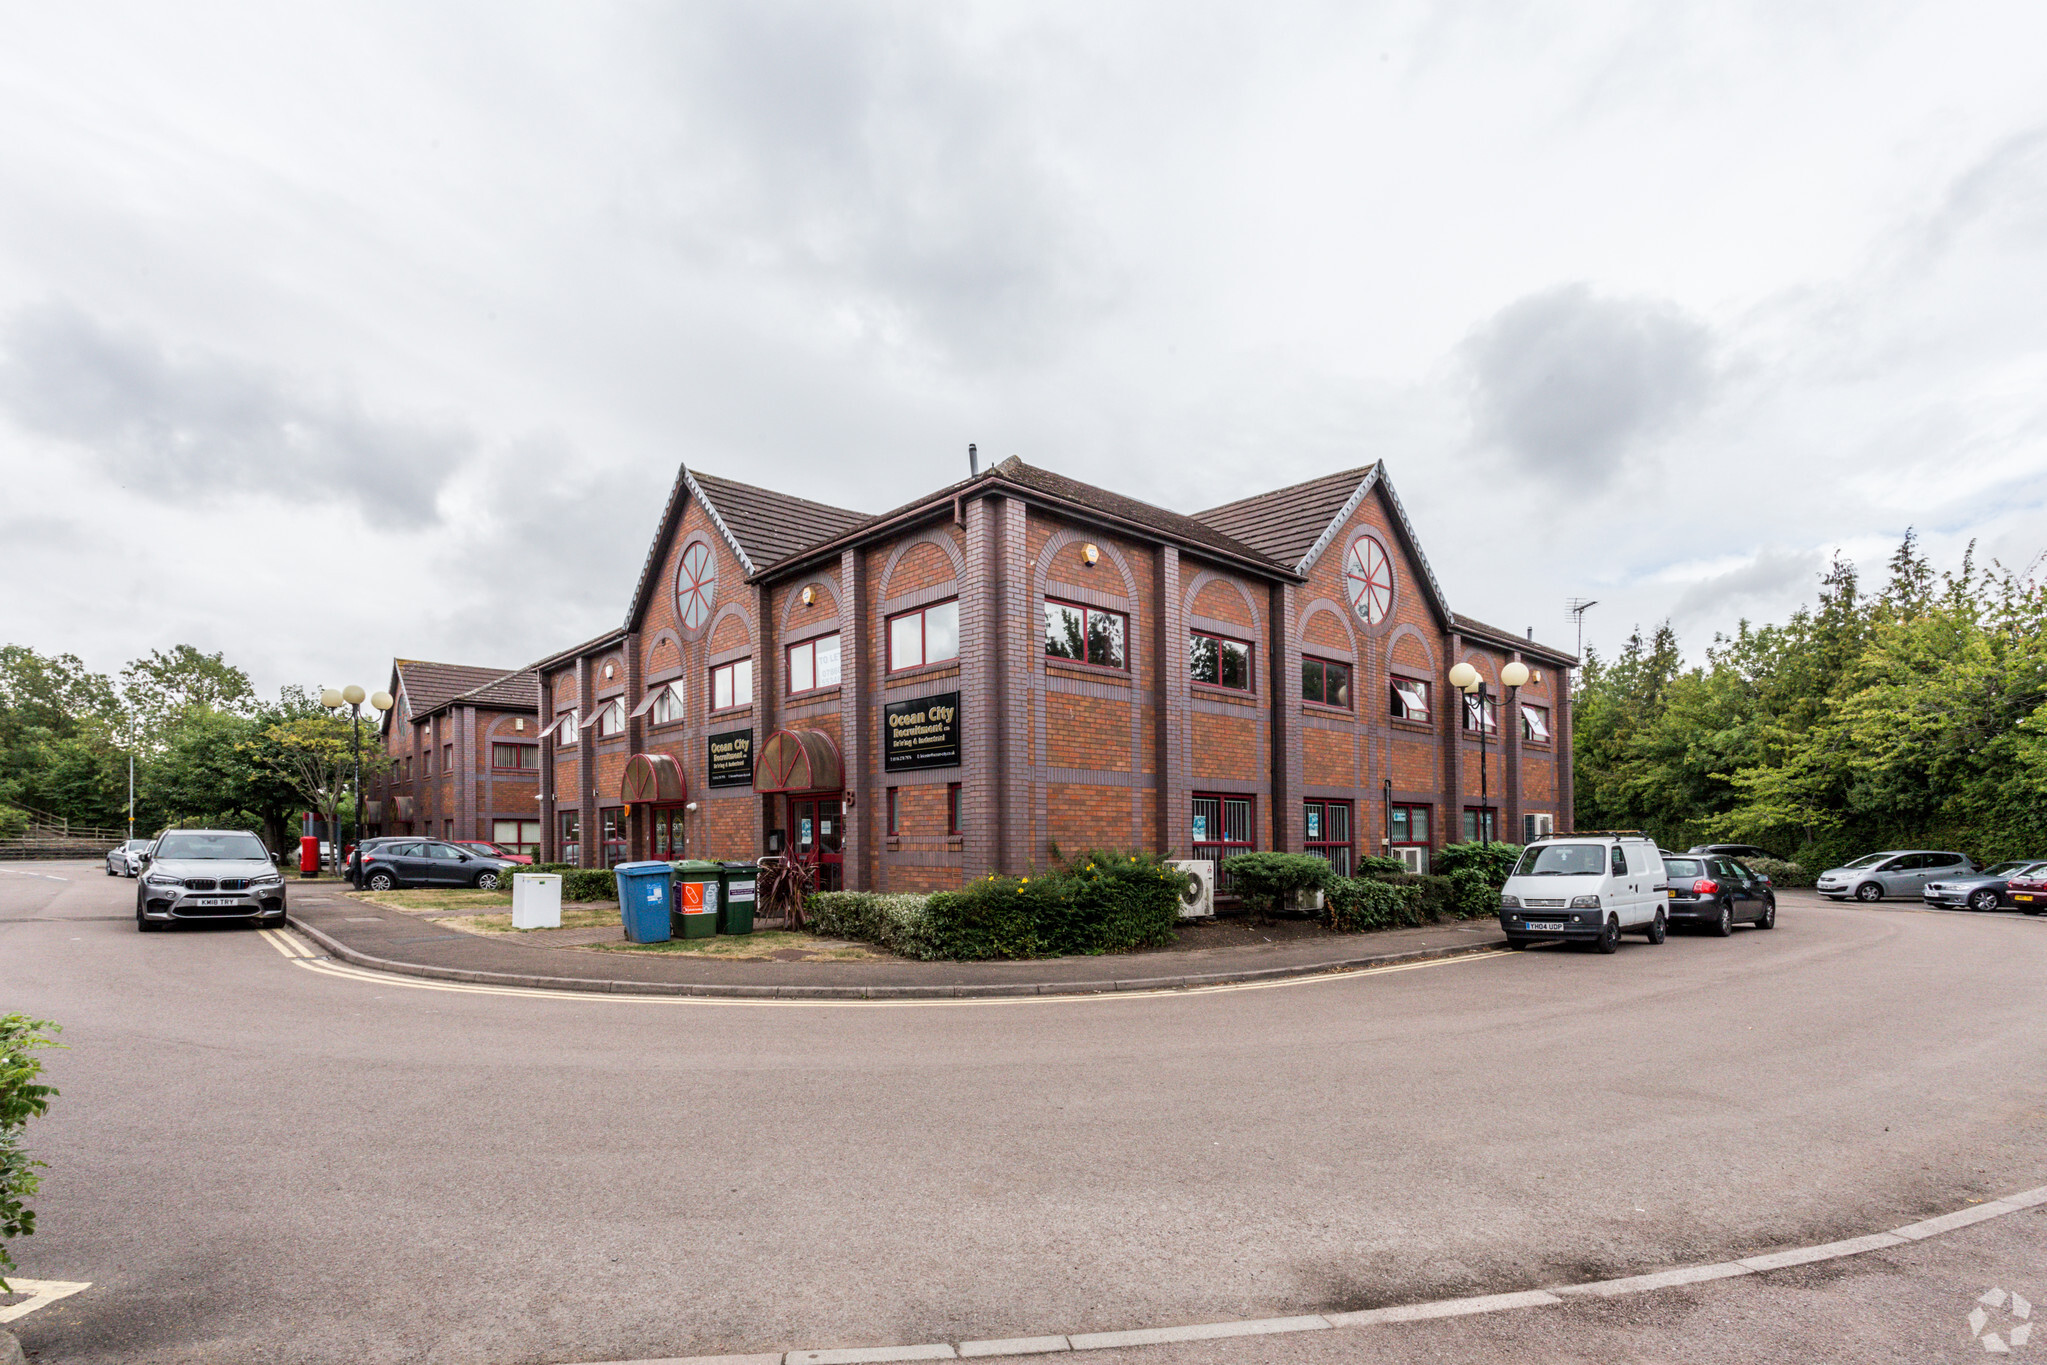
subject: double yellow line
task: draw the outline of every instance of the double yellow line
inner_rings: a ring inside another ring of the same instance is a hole
[[[331,959],[287,929],[264,929],[259,934],[294,965],[325,976],[378,986],[482,995],[599,1002],[632,1005],[802,1009],[835,1008],[912,1008],[1073,1004],[1184,997],[1299,987],[1515,957],[1511,952],[1499,951],[1264,981],[1136,991],[1107,991],[1087,994],[923,999],[782,999],[622,994],[446,981],[373,971]]]

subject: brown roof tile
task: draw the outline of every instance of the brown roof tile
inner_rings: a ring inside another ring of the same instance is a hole
[[[1365,466],[1264,493],[1194,514],[1194,518],[1253,548],[1291,570],[1297,568],[1374,467]]]
[[[447,664],[428,661],[399,659],[394,664],[412,716],[422,715],[471,690],[504,678],[509,673],[506,669]]]
[[[871,519],[870,514],[848,510],[693,470],[689,471],[741,546],[757,572],[810,545],[837,537]]]
[[[468,702],[477,706],[538,712],[540,691],[538,671],[528,668],[505,674],[479,687],[473,688],[450,700]]]
[[[1206,522],[1026,463],[1013,455],[999,463],[992,472],[1007,481],[1139,525],[1182,543],[1208,547],[1238,559],[1267,563],[1275,562],[1259,549]],[[1292,565],[1280,565],[1291,572]]]
[[[1578,658],[1570,652],[1539,643],[1525,636],[1491,626],[1459,613],[1452,613],[1452,623],[1459,634],[1485,639],[1491,643],[1518,650],[1526,655],[1536,655],[1560,665],[1576,666]]]

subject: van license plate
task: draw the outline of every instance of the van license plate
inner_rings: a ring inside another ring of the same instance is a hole
[[[1528,921],[1526,927],[1531,930],[1542,931],[1562,931],[1566,926],[1563,922],[1543,921]]]
[[[196,900],[196,904],[201,907],[229,907],[238,903],[232,898],[222,897],[204,897]]]

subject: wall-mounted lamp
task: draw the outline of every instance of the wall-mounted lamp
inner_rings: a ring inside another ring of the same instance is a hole
[[[812,586],[806,586],[802,589],[801,596],[801,600],[804,606],[808,607],[813,605],[815,601],[815,588]]]
[[[1087,566],[1094,567],[1098,562],[1100,555],[1099,547],[1093,543],[1085,543],[1082,549],[1082,556]]]
[[[523,732],[525,727],[525,721],[523,717],[515,718],[515,731]]]
[[[612,665],[608,664],[604,667],[603,674],[604,678],[608,680],[614,676],[614,669]]]

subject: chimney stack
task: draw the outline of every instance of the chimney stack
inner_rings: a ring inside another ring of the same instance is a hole
[[[968,447],[968,454],[970,469],[970,477],[978,477],[978,461],[976,444],[970,443]]]

